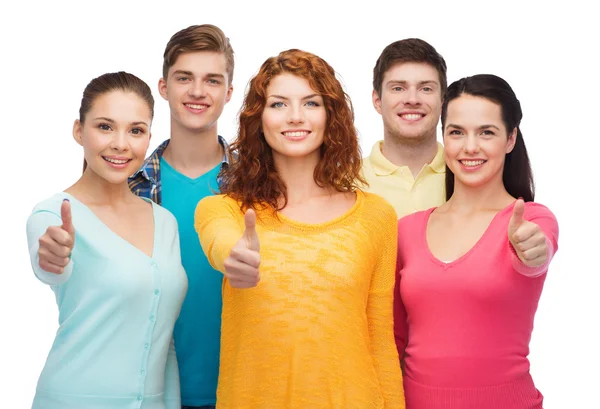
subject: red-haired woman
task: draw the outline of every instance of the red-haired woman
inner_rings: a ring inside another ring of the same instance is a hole
[[[396,218],[393,208],[381,198],[359,190],[360,151],[351,103],[331,67],[318,56],[298,50],[289,50],[267,60],[252,80],[241,111],[239,134],[231,149],[237,151],[238,160],[223,171],[222,195],[203,199],[197,207],[195,221],[202,246],[212,265],[224,274],[220,377],[217,395],[217,408],[404,408],[401,372],[394,342],[392,309],[396,250]]]

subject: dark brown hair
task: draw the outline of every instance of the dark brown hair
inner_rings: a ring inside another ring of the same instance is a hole
[[[433,46],[422,40],[417,38],[410,38],[394,42],[385,47],[378,59],[373,70],[373,89],[381,96],[384,74],[396,63],[406,62],[425,63],[431,65],[438,71],[441,91],[441,97],[445,93],[447,85],[447,77],[446,73],[447,69],[445,60],[436,50]]]

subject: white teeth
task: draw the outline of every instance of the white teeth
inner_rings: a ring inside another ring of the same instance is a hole
[[[462,162],[465,166],[472,167],[478,166],[484,163],[486,161],[482,160],[461,160],[461,164]]]
[[[302,131],[298,132],[283,132],[284,135],[288,137],[300,137],[308,135],[309,132],[307,131]]]
[[[404,114],[403,113],[402,118],[409,120],[416,120],[422,118],[423,115],[419,114]]]
[[[194,109],[198,109],[198,110],[207,108],[208,107],[207,105],[191,104],[185,104],[186,106],[191,108]]]
[[[112,163],[119,164],[124,164],[128,162],[130,160],[120,160],[104,157],[105,160]]]

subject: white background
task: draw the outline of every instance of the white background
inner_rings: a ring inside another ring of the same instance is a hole
[[[372,68],[380,52],[390,42],[408,37],[419,37],[431,43],[447,59],[449,83],[464,76],[479,73],[494,73],[506,79],[513,87],[523,106],[522,129],[537,181],[537,200],[555,212],[560,226],[559,250],[552,264],[536,317],[530,356],[535,383],[546,397],[545,409],[599,408],[600,368],[600,306],[598,250],[600,225],[597,207],[598,172],[600,71],[594,63],[600,42],[597,15],[586,2],[570,1],[559,5],[503,1],[489,2],[369,1],[353,7],[346,2],[309,1],[245,2],[196,0],[192,2],[161,1],[159,5],[124,1],[55,2],[51,1],[14,2],[0,6],[1,140],[2,212],[1,251],[3,285],[0,297],[0,390],[3,409],[28,408],[57,327],[57,309],[52,291],[35,279],[30,267],[25,234],[25,220],[36,203],[72,184],[80,175],[83,153],[71,136],[72,123],[77,117],[82,90],[92,78],[106,72],[126,70],[149,82],[157,102],[151,150],[168,136],[169,122],[168,105],[157,93],[164,48],[172,33],[193,24],[212,23],[222,28],[232,41],[236,58],[233,96],[223,113],[218,132],[230,140],[235,136],[236,117],[248,81],[265,59],[287,48],[301,48],[321,56],[337,70],[354,104],[363,153],[368,154],[375,141],[382,138],[382,122],[371,103]]]

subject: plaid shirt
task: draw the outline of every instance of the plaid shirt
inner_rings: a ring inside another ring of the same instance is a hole
[[[160,160],[171,139],[167,139],[147,158],[140,169],[133,175],[129,179],[129,187],[133,193],[139,196],[149,198],[160,206],[162,203],[160,167]],[[228,145],[224,138],[219,135],[218,139],[224,151],[221,166],[226,166],[230,163],[230,159],[228,149]],[[220,178],[216,181],[221,184]]]

